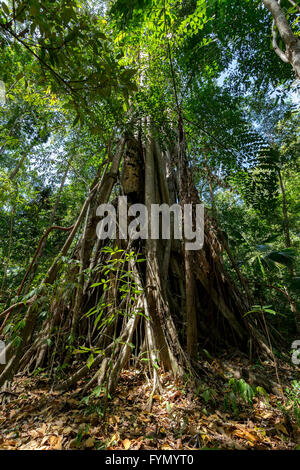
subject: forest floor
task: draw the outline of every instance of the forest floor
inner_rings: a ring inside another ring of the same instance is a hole
[[[255,395],[251,398],[247,385],[237,379],[231,379],[237,369],[259,371],[266,383],[273,383],[276,377],[273,365],[266,363],[249,364],[246,359],[236,358],[230,360],[218,359],[201,362],[203,372],[199,387],[191,391],[187,383],[171,380],[167,373],[160,374],[162,390],[154,395],[150,411],[149,400],[152,390],[152,383],[141,369],[131,368],[122,372],[118,386],[112,398],[108,399],[104,410],[105,399],[99,389],[98,396],[83,397],[81,390],[83,382],[74,390],[63,394],[51,391],[49,380],[45,373],[30,377],[20,375],[16,377],[9,394],[0,396],[0,450],[23,449],[45,450],[58,449],[160,450],[231,449],[300,449],[300,427],[295,418],[296,399],[290,394],[283,396],[271,392],[265,393],[253,385],[251,389]],[[291,386],[293,380],[299,381],[299,369],[283,361],[278,361],[278,372],[283,390]]]

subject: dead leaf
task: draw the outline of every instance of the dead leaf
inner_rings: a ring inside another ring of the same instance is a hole
[[[62,437],[60,436],[55,436],[53,435],[49,437],[49,443],[52,448],[56,450],[61,450],[62,448]]]
[[[160,401],[161,399],[162,398],[158,395],[156,394],[154,395],[153,396],[153,400]]]
[[[171,448],[171,446],[167,444],[163,444],[161,447],[162,450],[174,450],[172,446]]]
[[[56,443],[53,448],[55,450],[62,450],[62,437],[60,436],[59,435]]]
[[[288,436],[289,434],[285,427],[282,423],[278,423],[280,424],[275,424],[275,426],[277,430],[278,431],[279,431]]]
[[[90,448],[94,447],[94,442],[95,442],[93,438],[91,437],[89,437],[89,438],[85,440],[84,445],[85,448]]]
[[[123,442],[122,443],[126,451],[127,450],[131,447],[131,441],[129,439],[125,439],[121,441]]]
[[[246,430],[245,430],[238,429],[234,431],[233,434],[234,435],[241,438],[246,439],[251,442],[255,442],[258,440],[256,436],[253,434],[252,434]]]

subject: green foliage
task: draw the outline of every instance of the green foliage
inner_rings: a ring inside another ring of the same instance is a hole
[[[294,380],[291,387],[290,388],[286,388],[287,404],[287,408],[292,407],[293,411],[294,417],[299,427],[300,425],[300,382],[296,380]]]
[[[300,382],[296,380],[293,380],[290,387],[286,387],[285,392],[286,399],[283,403],[277,402],[278,408],[286,415],[293,418],[296,422],[299,427],[300,425]]]
[[[252,313],[267,313],[273,315],[280,315],[285,316],[280,313],[275,311],[276,310],[271,309],[271,305],[264,305],[266,306],[258,305],[254,305],[253,307],[252,305],[252,310],[248,311],[244,316],[246,316]]]
[[[115,288],[115,283],[118,283],[116,291],[114,290],[114,295],[120,295],[121,300],[127,300],[126,305],[126,309],[115,308],[113,302],[101,301],[94,307],[87,312],[85,316],[90,317],[91,315],[96,316],[94,324],[99,330],[104,326],[113,322],[118,315],[128,315],[131,309],[130,306],[134,304],[136,299],[143,291],[137,283],[134,273],[129,267],[128,263],[133,262],[137,263],[145,261],[141,256],[137,256],[134,251],[127,252],[126,250],[120,249],[118,247],[112,248],[108,246],[102,249],[103,252],[110,254],[110,261],[104,265],[98,265],[94,271],[98,274],[103,276],[100,281],[93,284],[89,287],[93,288],[101,286],[103,294],[111,289]],[[110,316],[103,318],[104,314],[109,308]],[[139,310],[134,310],[134,314],[145,315]]]
[[[94,317],[93,322],[94,327],[100,330],[116,322],[117,318],[121,316],[129,317],[135,315],[140,315],[147,318],[142,309],[135,308],[137,298],[144,292],[141,287],[136,281],[136,277],[129,266],[136,263],[140,263],[146,261],[142,257],[133,251],[129,251],[115,247],[105,246],[101,252],[109,254],[109,260],[104,264],[97,265],[92,271],[88,268],[88,273],[101,278],[99,282],[94,283],[90,285],[90,289],[101,288],[101,298],[99,302],[83,315],[87,318]],[[90,369],[94,362],[96,356],[100,354],[104,355],[104,350],[97,348],[93,348],[85,346],[79,346],[79,348],[74,348],[68,344],[68,348],[72,348],[73,354],[89,354],[87,361],[87,365]],[[112,296],[115,300],[118,296],[125,308],[120,308],[115,301],[112,300]],[[120,343],[120,338],[114,338],[115,344]],[[127,342],[132,349],[135,346]],[[110,292],[110,295],[105,295]]]
[[[204,400],[206,404],[210,404],[214,407],[216,404],[216,395],[215,391],[211,388],[206,386],[199,386],[196,391],[196,395],[202,397]]]

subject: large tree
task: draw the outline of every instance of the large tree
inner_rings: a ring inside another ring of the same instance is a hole
[[[24,266],[16,299],[3,308],[1,331],[11,338],[6,350],[8,360],[0,375],[1,386],[20,369],[32,370],[47,364],[50,356],[56,363],[70,364],[74,352],[90,353],[89,361],[57,387],[65,389],[94,370],[87,387],[96,381],[110,391],[114,388],[121,370],[128,362],[131,348],[136,347],[142,358],[145,353],[153,367],[154,389],[158,386],[157,363],[174,374],[196,376],[199,372],[197,361],[200,345],[206,343],[212,348],[234,345],[245,352],[263,350],[265,354],[272,354],[259,325],[246,315],[253,300],[246,281],[219,225],[213,190],[213,178],[217,177],[226,185],[231,174],[258,165],[260,152],[267,144],[247,115],[247,93],[240,91],[246,76],[250,86],[257,90],[262,82],[267,87],[291,78],[290,69],[276,69],[276,56],[265,49],[270,18],[258,1],[236,6],[229,2],[177,1],[159,0],[126,2],[119,0],[102,7],[76,2],[39,2],[35,0],[3,5],[1,19],[2,41],[13,69],[1,71],[9,89],[8,99],[13,99],[12,84],[21,93],[29,87],[31,96],[48,93],[58,103],[54,113],[59,128],[48,132],[63,145],[67,157],[44,230],[28,265]],[[197,204],[201,202],[197,173],[203,171],[213,207],[205,213],[205,238],[203,248],[193,253],[185,249],[186,240],[153,240],[126,242],[120,237],[117,242],[105,243],[97,238],[97,206],[109,202],[115,204],[116,195],[127,195],[128,208],[135,203],[144,203],[150,212],[152,204]],[[76,206],[78,218],[62,218],[67,224],[55,223],[63,196],[70,200],[64,188],[68,175],[76,186],[82,178],[86,184]],[[46,241],[53,233],[67,234],[48,256],[38,279],[34,277],[46,246]],[[254,57],[263,57],[270,72],[261,78],[261,61],[242,63],[245,50]],[[223,256],[225,251],[238,282],[234,284],[224,267]],[[246,22],[233,30],[228,18],[238,24],[242,10],[246,15]],[[290,52],[289,59],[297,73],[297,53]],[[20,58],[24,53],[29,66],[21,68]],[[39,129],[43,121],[39,117],[33,125]],[[234,85],[230,91],[225,81],[232,80]],[[18,164],[9,177],[17,176]]]

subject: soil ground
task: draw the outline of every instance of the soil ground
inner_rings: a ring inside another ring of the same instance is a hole
[[[274,367],[269,363],[249,364],[245,359],[201,361],[202,374],[198,387],[191,389],[188,382],[173,381],[167,373],[160,373],[161,391],[154,394],[150,411],[150,398],[153,385],[141,367],[132,367],[122,372],[118,386],[111,398],[106,399],[101,390],[96,389],[94,395],[89,397],[82,394],[83,382],[79,383],[76,389],[63,394],[51,391],[50,381],[45,372],[32,377],[17,375],[9,393],[0,395],[0,449],[38,449],[42,450],[61,449],[157,450],[232,449],[300,449],[300,429],[296,419],[297,398],[286,393],[286,387],[291,387],[293,381],[299,381],[299,369],[282,361],[278,361],[278,372],[284,396],[275,390],[266,393],[255,384],[250,387],[254,392],[252,403],[235,388],[239,379],[230,379],[239,370],[258,370],[267,384],[277,380]]]

